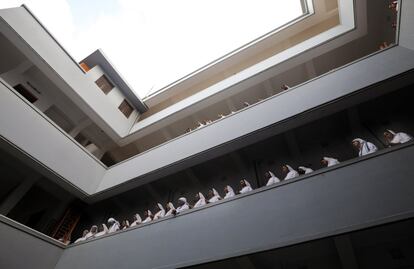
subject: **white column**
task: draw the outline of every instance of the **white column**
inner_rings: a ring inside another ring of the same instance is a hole
[[[0,206],[0,214],[6,216],[17,204],[31,188],[41,176],[39,175],[35,175],[37,176],[32,176],[27,178],[16,188],[11,192]]]
[[[85,147],[86,151],[87,150],[92,154],[98,159],[101,159],[103,155],[107,152],[107,148],[100,148],[96,145],[92,143]]]
[[[106,151],[107,150],[98,148],[93,154],[96,158],[100,160],[106,152]]]
[[[78,124],[73,129],[69,131],[69,135],[73,137],[73,138],[77,136],[81,131],[92,124],[92,121],[88,118],[82,121]]]

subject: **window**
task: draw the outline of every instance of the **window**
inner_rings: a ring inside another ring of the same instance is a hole
[[[125,99],[120,105],[118,108],[128,119],[131,114],[133,110],[133,108]]]
[[[33,103],[37,101],[37,97],[36,97],[28,90],[21,84],[19,84],[13,87],[20,95],[21,95],[27,100],[31,103]]]
[[[95,82],[100,89],[106,94],[108,94],[114,87],[114,86],[108,79],[105,75],[102,75],[99,79],[95,81]]]

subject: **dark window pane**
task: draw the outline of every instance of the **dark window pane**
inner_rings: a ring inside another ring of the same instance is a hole
[[[133,110],[133,108],[125,99],[120,105],[118,108],[128,119],[131,114]]]
[[[95,81],[95,82],[100,89],[106,94],[107,94],[114,88],[113,84],[109,81],[105,75],[102,75],[99,79]]]
[[[14,89],[26,99],[30,102],[33,103],[37,101],[37,98],[28,90],[23,86],[24,85],[19,84],[15,86],[14,85]]]

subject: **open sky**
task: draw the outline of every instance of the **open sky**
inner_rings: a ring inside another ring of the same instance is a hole
[[[78,62],[100,47],[135,91],[138,96],[143,97],[167,85],[218,58],[289,21],[302,14],[300,0],[105,0],[0,0],[0,8],[14,7],[25,3]]]

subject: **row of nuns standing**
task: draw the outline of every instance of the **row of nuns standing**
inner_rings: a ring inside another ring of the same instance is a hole
[[[178,205],[176,208],[171,201],[166,205],[166,209],[162,204],[157,203],[157,211],[154,215],[151,210],[145,210],[143,219],[139,213],[134,215],[131,224],[127,219],[120,223],[112,217],[108,219],[107,224],[101,224],[100,227],[93,225],[90,229],[83,232],[83,236],[75,241],[75,243],[81,242],[107,234],[126,229],[150,222],[165,217],[178,214],[192,208],[196,208],[225,199],[233,197],[237,194],[229,184],[224,189],[224,194],[223,198],[215,188],[209,189],[208,198],[205,197],[203,193],[199,192],[195,195],[196,201],[192,207],[184,196],[178,199]],[[269,171],[264,174],[267,181],[266,186],[297,177],[302,174],[308,174],[314,172],[310,167],[300,166],[296,170],[286,163],[281,169],[282,173],[285,175],[283,179],[279,179],[273,172]],[[358,156],[363,156],[377,151],[379,149],[373,143],[360,138],[356,138],[352,141],[352,145],[358,153]],[[391,130],[385,130],[384,137],[388,146],[400,144],[408,142],[412,140],[412,136],[402,132],[397,133]],[[238,193],[243,194],[253,190],[252,185],[245,179],[241,179]],[[340,163],[338,159],[330,157],[323,157],[321,161],[322,166],[329,167]]]

